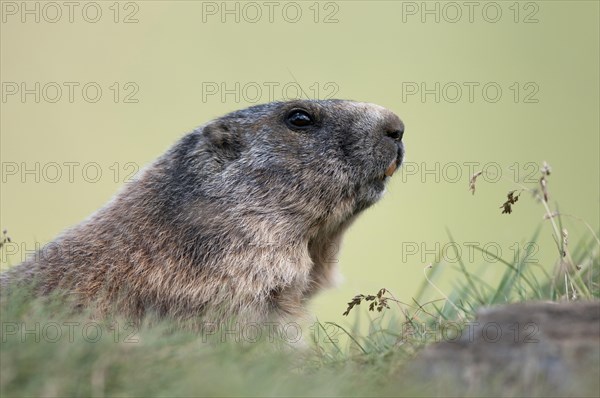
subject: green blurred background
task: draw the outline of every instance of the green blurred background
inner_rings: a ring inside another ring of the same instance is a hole
[[[499,208],[516,177],[536,181],[539,164],[546,159],[554,170],[548,180],[552,203],[558,203],[560,211],[581,217],[598,231],[600,198],[599,87],[599,3],[595,1],[474,2],[471,9],[463,3],[370,1],[240,3],[178,1],[76,2],[71,17],[67,6],[33,2],[2,2],[1,50],[1,154],[2,160],[1,225],[15,242],[2,254],[2,267],[17,264],[26,251],[49,241],[66,227],[76,224],[108,201],[132,172],[155,159],[187,131],[226,112],[275,99],[297,96],[296,81],[310,97],[334,97],[377,103],[395,111],[406,123],[407,167],[394,178],[384,199],[363,215],[348,233],[339,257],[345,281],[339,288],[321,294],[311,305],[320,320],[342,322],[346,302],[358,292],[373,293],[383,286],[408,303],[423,280],[423,267],[436,260],[435,249],[450,256],[448,228],[461,248],[468,267],[481,268],[493,279],[504,266],[467,251],[467,244],[484,246],[510,259],[518,248],[522,249],[542,221],[543,207],[524,194],[511,215],[502,215]],[[557,256],[549,225],[544,225],[535,259],[549,268]],[[564,219],[571,243],[590,237],[586,227],[578,221]],[[475,197],[468,190],[469,172],[487,164],[488,183],[480,176]],[[449,289],[458,274],[448,271],[437,280],[441,289]],[[221,95],[221,83],[238,94]],[[22,83],[33,92],[22,97]],[[452,268],[453,261],[442,261],[441,267]],[[71,177],[66,162],[74,162]],[[432,91],[422,99],[421,88]],[[98,86],[103,94],[94,102]]]

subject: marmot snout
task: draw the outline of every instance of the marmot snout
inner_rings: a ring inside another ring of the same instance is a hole
[[[402,161],[404,125],[394,113],[377,105],[339,100],[299,100],[259,105],[231,113],[201,126],[185,136],[89,219],[66,231],[38,255],[0,275],[3,287],[13,282],[35,282],[35,293],[46,294],[59,288],[80,305],[94,305],[102,314],[115,311],[138,320],[148,311],[175,317],[203,317],[212,321],[221,321],[233,317],[254,321],[300,316],[306,299],[336,279],[335,257],[342,235],[357,215],[380,198],[387,182]]]

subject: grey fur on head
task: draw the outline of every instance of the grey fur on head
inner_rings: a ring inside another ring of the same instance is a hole
[[[183,318],[199,317],[220,323],[232,316],[253,322],[294,318],[303,314],[305,301],[319,290],[332,284],[336,277],[335,255],[343,233],[356,216],[379,199],[390,176],[403,159],[403,124],[394,113],[378,105],[340,100],[297,100],[264,104],[233,112],[199,127],[185,136],[116,195],[108,204],[82,223],[66,231],[34,257],[0,275],[3,289],[17,282],[34,283],[34,293],[41,295],[57,290],[64,292],[79,306],[94,306],[101,316],[114,311],[138,320],[149,310],[160,315]]]

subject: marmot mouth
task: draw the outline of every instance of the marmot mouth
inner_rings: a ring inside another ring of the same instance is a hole
[[[384,175],[390,177],[392,176],[397,169],[398,165],[397,162],[397,158],[394,158],[394,159],[389,165],[385,171]]]
[[[387,178],[392,177],[394,173],[395,173],[402,163],[403,162],[404,154],[404,149],[402,144],[400,143],[398,146],[396,156],[391,161],[381,177],[381,179],[385,180]]]
[[[402,163],[403,159],[403,153],[400,149],[399,151],[392,161],[390,162],[388,166],[382,174],[380,175],[380,179],[385,181],[386,180],[393,176],[393,175],[398,169]]]

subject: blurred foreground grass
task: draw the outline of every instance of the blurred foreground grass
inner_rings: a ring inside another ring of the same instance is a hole
[[[428,395],[426,387],[404,377],[404,369],[424,345],[444,338],[441,334],[445,324],[462,325],[473,318],[476,310],[483,306],[527,300],[591,300],[599,298],[599,259],[597,241],[581,242],[572,255],[575,263],[584,266],[574,274],[558,267],[553,274],[526,267],[526,252],[521,261],[506,264],[506,272],[497,285],[491,286],[462,269],[463,283],[445,298],[427,302],[422,298],[429,294],[440,296],[442,292],[435,292],[435,264],[421,293],[412,303],[399,303],[386,291],[354,300],[375,303],[373,310],[377,313],[377,304],[382,308],[381,315],[373,319],[369,333],[361,335],[356,331],[328,323],[303,324],[302,333],[307,346],[285,348],[286,343],[296,339],[296,334],[287,338],[271,340],[265,337],[255,342],[251,335],[242,333],[241,342],[235,343],[236,335],[222,330],[216,333],[201,334],[173,327],[168,321],[149,321],[137,328],[121,319],[103,322],[93,321],[84,315],[68,315],[57,300],[31,301],[19,293],[3,297],[1,305],[2,337],[0,356],[0,392],[3,397],[18,396],[278,396],[302,395],[323,396],[367,396]],[[351,313],[366,311],[365,304],[352,309]],[[580,278],[581,287],[571,281]]]

